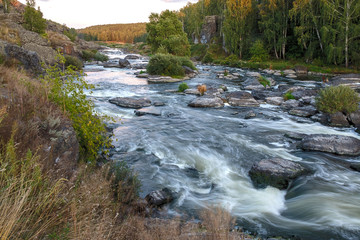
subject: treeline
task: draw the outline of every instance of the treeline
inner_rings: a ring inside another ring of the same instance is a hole
[[[134,23],[130,24],[118,24],[98,25],[85,28],[78,31],[87,40],[114,41],[119,42],[132,43],[134,42],[134,38],[138,38],[146,33],[146,23]]]
[[[235,54],[242,59],[249,59],[251,55],[250,48],[259,39],[270,56],[277,59],[302,59],[309,63],[315,61],[319,64],[351,65],[360,65],[360,0],[354,0],[200,0],[196,3],[189,4],[179,11],[179,17],[183,23],[185,32],[192,41],[196,38],[200,40],[200,35],[205,16],[218,15],[218,27],[219,34],[217,42],[222,44],[229,53]]]

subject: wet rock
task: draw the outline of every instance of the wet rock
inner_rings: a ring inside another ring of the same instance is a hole
[[[300,105],[298,101],[293,99],[289,99],[291,100],[288,100],[281,104],[281,108],[285,109],[286,110],[290,110],[294,108],[299,107],[299,105]]]
[[[277,105],[280,106],[284,101],[283,97],[266,97],[265,99],[266,103],[273,105]]]
[[[115,62],[104,62],[102,65],[103,67],[108,68],[119,68],[119,64]]]
[[[356,171],[360,172],[360,163],[351,163],[350,166],[350,168]]]
[[[329,82],[330,82],[331,85],[336,85],[334,86],[341,85],[345,85],[350,87],[354,89],[360,89],[360,74],[345,74],[341,75],[331,78]]]
[[[301,103],[305,105],[309,105],[316,106],[316,103],[315,96],[306,96],[302,97],[301,99],[299,99]]]
[[[249,175],[253,183],[256,188],[264,188],[270,186],[280,189],[287,189],[290,183],[295,179],[306,174],[310,171],[298,163],[291,161],[279,158],[275,158],[273,159],[266,159],[261,161],[254,164],[249,172]]]
[[[195,70],[191,69],[191,68],[186,66],[182,66],[183,70],[184,68],[185,74],[194,74],[197,72]]]
[[[255,112],[254,111],[251,111],[247,112],[244,118],[247,119],[255,118],[256,116]]]
[[[293,70],[291,69],[287,69],[282,72],[286,75],[292,74],[296,74],[297,73]]]
[[[257,100],[264,100],[268,97],[282,97],[282,93],[281,92],[277,92],[265,90],[266,91],[262,90],[253,90],[251,93],[253,97]]]
[[[296,90],[292,92],[292,94],[295,98],[297,100],[301,99],[301,98],[314,96],[318,93],[317,92],[316,90],[308,89],[298,89],[300,90]]]
[[[297,75],[307,75],[308,73],[308,68],[304,66],[298,65],[296,66],[295,67],[295,71]]]
[[[358,110],[355,112],[350,114],[348,118],[348,119],[352,125],[354,125],[356,127],[360,127],[360,110]]]
[[[109,102],[121,107],[129,108],[133,108],[137,109],[145,107],[151,106],[151,102],[149,99],[143,98],[138,98],[122,97],[119,97],[111,99],[110,98]]]
[[[140,73],[142,74],[137,74],[136,77],[139,78],[148,78],[149,76],[149,74],[145,73]]]
[[[148,115],[161,116],[162,111],[160,109],[153,107],[149,107],[151,108],[142,108],[134,111],[135,115],[138,116]]]
[[[223,101],[219,97],[203,96],[195,99],[188,104],[188,106],[192,107],[203,108],[213,107],[217,108],[225,106],[224,105]]]
[[[328,114],[328,122],[330,126],[337,127],[349,127],[350,125],[348,121],[346,116],[341,112],[339,112],[332,114]]]
[[[165,103],[163,102],[157,101],[152,104],[157,107],[161,106],[165,106]]]
[[[237,92],[233,92],[226,94],[226,98],[228,102],[231,106],[254,107],[258,107],[259,105],[259,104],[253,97],[250,93],[243,91],[235,91]]]
[[[287,78],[291,78],[294,79],[298,77],[294,74],[290,74],[286,75]]]
[[[316,134],[314,135],[310,135],[304,138],[299,146],[304,150],[313,151],[318,151],[332,153],[340,155],[346,155],[355,156],[360,155],[360,140],[353,137],[348,136],[336,135]]]
[[[162,188],[164,189],[154,191],[148,194],[145,198],[145,199],[149,205],[157,207],[159,207],[167,203],[171,202],[174,198],[172,191],[167,188]]]
[[[261,74],[258,72],[247,72],[246,74],[247,76],[256,77],[261,77]]]
[[[132,65],[131,63],[131,68],[134,69],[146,69],[146,68],[148,64],[149,63],[133,63]]]
[[[199,95],[200,95],[200,91],[199,93],[198,89],[187,89],[183,92],[186,94]]]
[[[126,68],[131,66],[130,62],[128,60],[124,59],[119,59],[118,67],[122,68]]]
[[[154,84],[159,83],[167,83],[180,82],[186,80],[186,78],[180,79],[174,78],[167,76],[149,76],[148,79],[148,83]]]
[[[303,107],[298,107],[290,110],[289,113],[289,114],[301,117],[310,117],[316,114],[317,113],[317,109],[315,107],[311,106],[307,106]]]
[[[307,136],[306,134],[297,133],[293,132],[289,132],[283,135],[286,137],[294,140],[301,140]]]
[[[255,78],[250,78],[248,79],[242,83],[242,87],[243,86],[245,90],[263,90],[266,88]]]
[[[128,55],[123,59],[128,60],[133,60],[140,59],[140,56],[132,54]]]

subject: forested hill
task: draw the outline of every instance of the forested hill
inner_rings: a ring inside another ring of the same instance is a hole
[[[134,43],[134,38],[142,36],[146,33],[146,23],[132,23],[130,24],[115,24],[99,25],[93,26],[78,30],[81,33],[85,35],[84,38],[90,40],[113,41],[129,43]]]

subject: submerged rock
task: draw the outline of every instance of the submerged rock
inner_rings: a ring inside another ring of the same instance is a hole
[[[148,108],[142,108],[134,111],[135,113],[135,115],[139,116],[148,115],[161,116],[162,111],[158,108],[152,107]]]
[[[118,67],[122,68],[126,68],[131,66],[130,62],[128,60],[124,59],[119,59],[119,62]]]
[[[261,161],[254,164],[249,172],[249,175],[253,183],[256,188],[264,188],[268,186],[272,186],[279,189],[287,189],[290,183],[295,179],[303,175],[305,175],[310,171],[298,163],[292,161],[279,158],[275,158],[273,159],[266,159]]]
[[[235,91],[237,92],[233,92],[226,94],[226,96],[228,103],[232,106],[252,107],[257,107],[260,105],[253,97],[250,93],[243,91]]]
[[[128,55],[123,59],[130,60],[128,59],[133,60],[140,59],[140,56],[132,54]]]
[[[195,99],[188,104],[188,106],[193,107],[204,108],[213,107],[217,108],[225,106],[224,105],[223,101],[218,97],[203,96]]]
[[[360,163],[352,163],[350,166],[350,168],[356,171],[360,172]]]
[[[145,107],[151,106],[151,102],[149,99],[143,98],[138,98],[122,97],[119,97],[111,99],[110,98],[109,102],[121,107],[129,108],[133,108],[137,109]]]
[[[161,206],[172,201],[174,198],[172,191],[167,188],[162,188],[164,189],[154,191],[148,194],[145,198],[145,199],[149,205],[157,207]]]
[[[340,155],[346,155],[355,156],[360,155],[360,140],[353,137],[348,136],[336,135],[316,134],[314,135],[310,135],[305,137],[301,142],[300,146],[303,150],[314,151],[318,151],[332,153]]]
[[[301,117],[310,117],[316,114],[317,113],[317,109],[315,107],[311,106],[306,106],[304,107],[298,107],[290,110],[289,113],[291,115],[293,115]]]

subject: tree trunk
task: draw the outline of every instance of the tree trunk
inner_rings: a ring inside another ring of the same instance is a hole
[[[349,41],[349,31],[350,15],[349,16],[350,9],[350,5],[349,0],[346,0],[346,4],[345,8],[346,14],[345,38],[345,65],[347,69],[349,65],[348,53]]]

